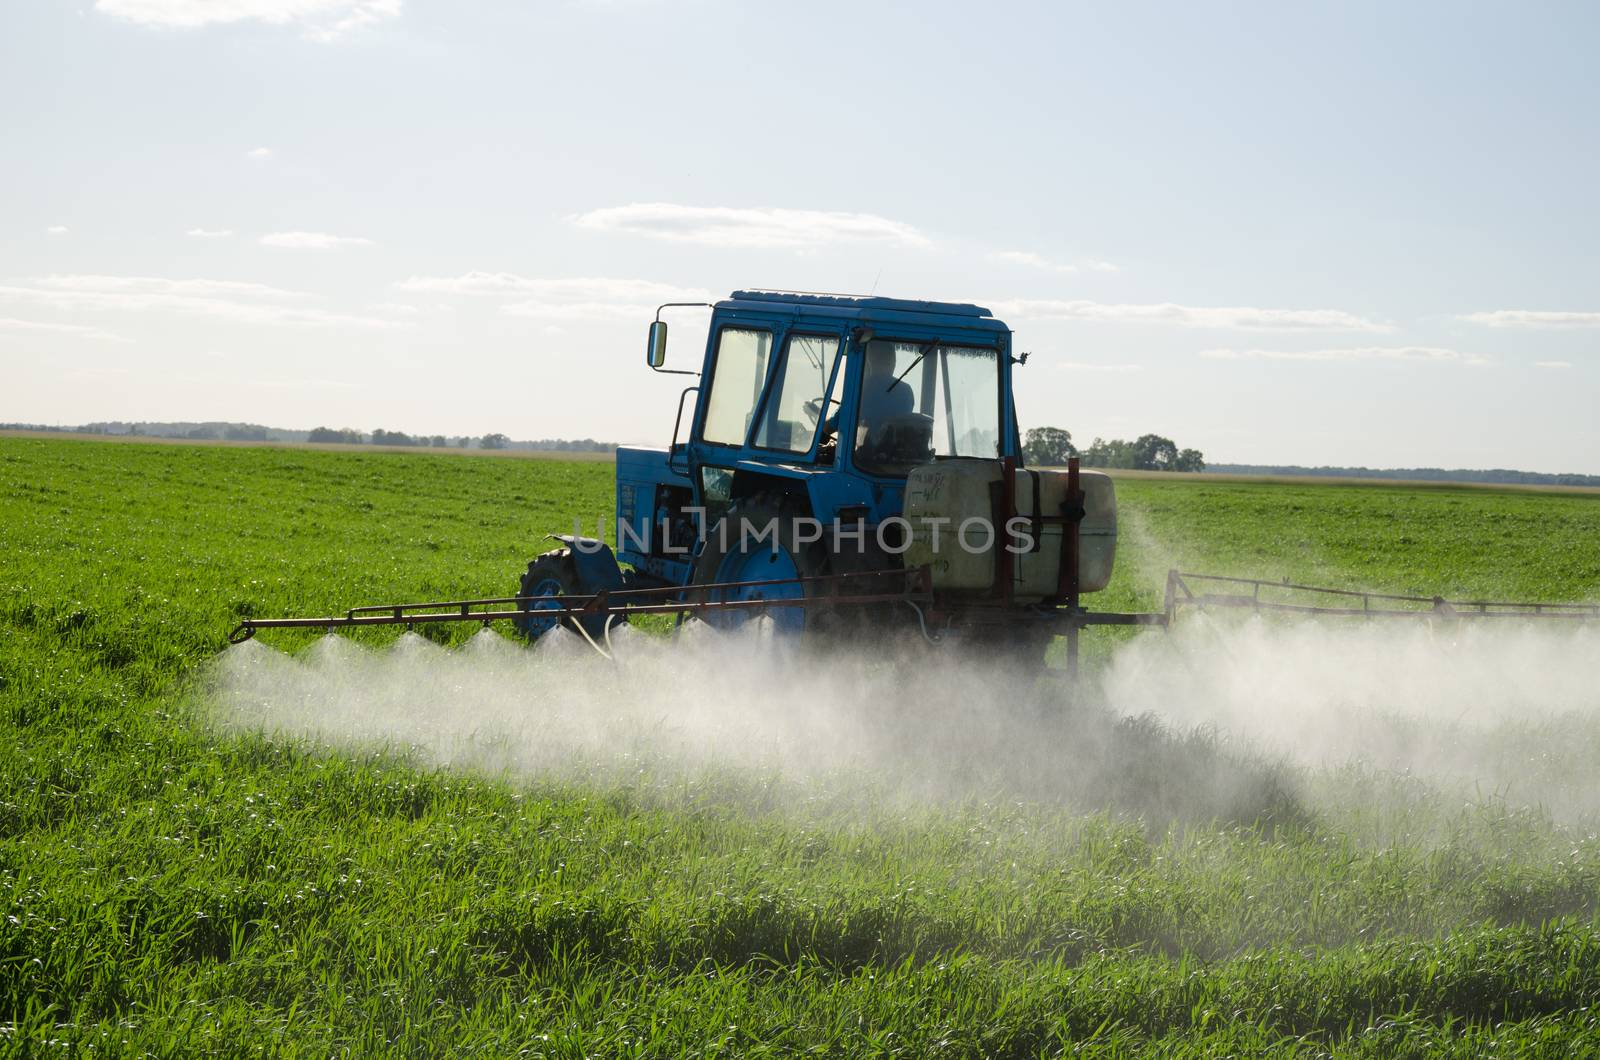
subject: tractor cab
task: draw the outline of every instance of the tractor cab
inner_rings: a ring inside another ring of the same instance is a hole
[[[756,493],[774,494],[821,521],[850,516],[874,524],[900,513],[906,476],[914,467],[954,457],[994,458],[1017,455],[1015,418],[1010,396],[1011,332],[987,310],[970,304],[741,290],[714,306],[701,370],[667,369],[667,323],[659,319],[651,326],[646,358],[652,369],[698,375],[699,381],[682,392],[672,446],[667,450],[625,449],[619,452],[619,511],[644,516],[639,489],[653,491],[665,472],[713,522],[733,502]]]
[[[902,479],[914,465],[945,457],[972,456],[995,458],[1015,451],[1009,445],[1009,331],[986,310],[972,305],[889,299],[742,291],[714,306],[699,390],[683,458],[692,466],[729,463],[799,465],[873,479]],[[664,335],[665,323],[652,327],[651,357],[658,353],[657,336]]]

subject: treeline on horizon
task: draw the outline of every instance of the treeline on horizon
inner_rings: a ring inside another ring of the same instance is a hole
[[[414,435],[378,428],[367,434],[348,428],[317,427],[306,433],[305,441],[314,444],[333,444],[393,446],[427,448],[476,448],[486,450],[526,450],[580,452],[614,452],[618,443],[602,442],[587,438],[572,440],[563,439],[515,440],[502,433],[492,433],[481,436]]]
[[[1080,451],[1072,441],[1070,431],[1056,427],[1040,427],[1027,430],[1023,440],[1023,458],[1034,466],[1059,466],[1075,455],[1085,467],[1183,472],[1202,472],[1207,467],[1202,451],[1190,448],[1180,449],[1171,439],[1152,433],[1142,435],[1132,441],[1095,438],[1089,447]]]
[[[1295,465],[1211,464],[1207,470],[1222,474],[1325,477],[1348,477],[1450,482],[1600,487],[1600,475],[1573,473],[1543,473],[1507,469],[1375,468],[1326,466],[1310,467]]]
[[[185,440],[402,446],[423,448],[490,449],[585,452],[613,452],[618,444],[586,438],[572,440],[560,439],[515,440],[500,432],[480,436],[446,435],[416,435],[380,428],[367,432],[351,428],[318,427],[308,431],[271,427],[255,424],[217,421],[197,422],[153,422],[105,421],[73,426],[14,423],[0,424],[1,429],[112,436],[143,436]]]

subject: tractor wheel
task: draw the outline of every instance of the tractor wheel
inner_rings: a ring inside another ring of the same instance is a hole
[[[714,628],[737,631],[764,614],[772,621],[775,636],[797,640],[824,627],[826,618],[818,607],[783,606],[778,602],[819,595],[801,584],[753,586],[734,590],[696,590],[692,587],[724,583],[785,580],[824,574],[827,566],[821,544],[798,542],[799,520],[805,515],[776,495],[758,494],[736,504],[709,534],[694,565],[689,600],[693,602],[736,600],[774,601],[773,606],[701,611],[700,617]],[[776,525],[777,531],[754,541],[754,534],[764,532],[770,522]]]
[[[569,596],[583,592],[570,549],[560,549],[542,554],[530,563],[520,582],[518,595],[525,597]],[[539,617],[541,611],[557,611],[558,605],[547,602],[520,605],[526,616],[513,619],[514,627],[532,641],[561,623],[571,629],[574,620],[555,615]],[[604,617],[585,619],[585,628],[593,636],[599,636],[604,626]]]

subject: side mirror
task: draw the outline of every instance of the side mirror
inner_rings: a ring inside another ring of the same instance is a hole
[[[650,325],[647,343],[647,365],[653,369],[659,369],[664,364],[665,360],[668,330],[666,322],[657,320]]]

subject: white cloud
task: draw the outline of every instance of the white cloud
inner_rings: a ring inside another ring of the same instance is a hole
[[[1062,362],[1055,365],[1058,369],[1075,372],[1124,373],[1140,372],[1144,370],[1144,366],[1136,363],[1098,363],[1076,362]]]
[[[266,234],[258,239],[261,245],[281,248],[323,250],[347,246],[371,245],[372,241],[366,238],[342,236],[316,232],[291,231]]]
[[[230,237],[234,234],[232,230],[210,230],[202,228],[191,228],[185,232],[187,236],[204,239],[213,239]]]
[[[201,279],[176,280],[163,278],[90,275],[55,275],[31,281],[31,286],[0,286],[0,302],[17,302],[70,311],[165,312],[221,318],[248,324],[278,324],[388,328],[408,326],[391,320],[332,312],[304,304],[309,295],[255,283]]]
[[[1546,369],[1569,369],[1574,367],[1572,362],[1561,360],[1535,362],[1535,367]]]
[[[162,278],[81,274],[43,276],[34,282],[40,287],[56,291],[86,294],[105,293],[111,294],[186,297],[209,297],[294,298],[303,297],[301,293],[251,282],[199,279],[178,280]]]
[[[927,247],[931,241],[913,226],[871,214],[775,208],[700,207],[666,203],[637,203],[624,206],[598,209],[571,217],[572,223],[586,229],[722,247],[747,248],[809,249],[837,243],[858,242],[881,242],[913,247]]]
[[[995,251],[986,256],[991,260],[1049,271],[1068,273],[1083,271],[1115,272],[1120,271],[1119,266],[1107,261],[1091,261],[1080,264],[1058,262],[1034,252],[1018,250]]]
[[[375,303],[369,307],[372,311],[408,316],[420,314],[420,310],[414,305],[392,302]]]
[[[456,277],[414,277],[396,284],[400,290],[461,295],[487,295],[518,299],[502,305],[503,313],[553,320],[635,317],[668,302],[706,302],[714,300],[709,291],[643,280],[599,277],[583,277],[552,279],[530,278],[512,274],[475,271]]]
[[[1167,324],[1189,327],[1284,331],[1340,331],[1387,332],[1395,330],[1392,325],[1372,321],[1343,311],[1322,309],[1304,310],[1245,307],[1191,307],[1169,303],[1149,304],[1108,304],[1082,300],[1022,300],[994,300],[988,303],[999,316],[1038,320],[1072,320],[1097,322]]]
[[[261,146],[246,152],[246,157],[256,160],[265,160],[273,156],[273,150],[265,146]]]
[[[31,321],[12,318],[0,318],[0,333],[10,332],[26,334],[49,333],[109,341],[123,342],[130,341],[122,336],[96,328],[67,324]]]
[[[62,225],[54,225],[47,228],[47,233],[51,235],[66,235],[69,231],[69,227]]]
[[[1600,312],[1578,311],[1564,311],[1499,310],[1469,314],[1460,318],[1468,322],[1495,328],[1575,328],[1600,327]]]
[[[399,15],[403,0],[95,0],[96,11],[140,25],[185,29],[252,21],[300,28],[309,38],[326,42],[352,31]]]
[[[1409,346],[1390,347],[1363,347],[1292,351],[1256,349],[1210,349],[1201,351],[1199,356],[1212,359],[1235,360],[1266,360],[1324,362],[1377,361],[1403,361],[1481,365],[1490,363],[1488,358],[1444,348]]]

